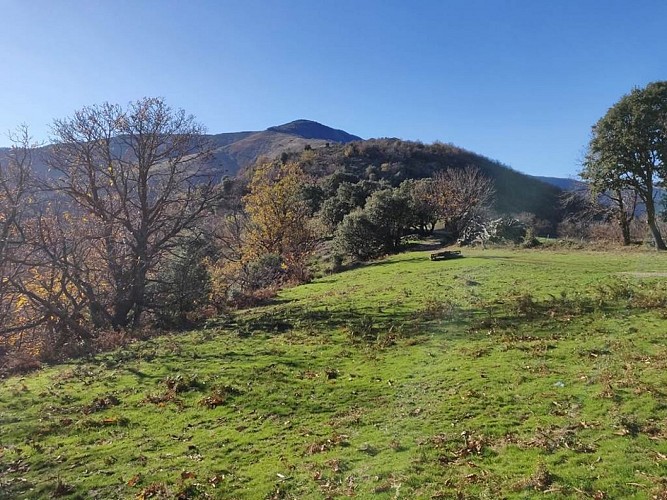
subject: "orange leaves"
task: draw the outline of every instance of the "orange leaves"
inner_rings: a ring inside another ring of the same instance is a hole
[[[244,198],[245,206],[250,218],[250,228],[247,234],[243,253],[248,261],[264,254],[276,254],[281,256],[288,267],[298,266],[303,259],[313,250],[316,239],[316,234],[311,225],[307,207],[302,195],[302,188],[307,181],[306,176],[298,164],[290,163],[286,164],[268,164],[258,167],[253,176],[250,185],[251,192]]]

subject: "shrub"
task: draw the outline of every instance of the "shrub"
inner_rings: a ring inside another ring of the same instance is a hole
[[[335,248],[340,252],[362,261],[368,260],[382,255],[383,249],[382,241],[376,233],[375,227],[366,213],[361,210],[358,210],[346,216],[336,230],[334,242]]]
[[[206,258],[213,255],[212,246],[203,238],[192,238],[184,242],[174,250],[170,256],[160,268],[153,284],[149,289],[148,298],[150,307],[155,315],[157,326],[163,328],[178,328],[191,325],[197,318],[197,312],[202,310],[207,304],[210,293],[211,277],[205,262]]]
[[[374,192],[369,198],[363,210],[357,210],[345,216],[335,233],[335,245],[337,250],[359,260],[368,260],[389,253],[397,251],[401,244],[402,236],[411,223],[412,219],[409,200],[405,193],[398,189],[387,189]]]
[[[523,239],[522,248],[534,248],[540,246],[541,242],[536,237],[532,228],[528,228],[525,235]]]
[[[332,256],[331,261],[331,267],[330,269],[331,273],[337,273],[341,271],[343,267],[343,257],[340,253],[336,253]]]
[[[230,304],[236,306],[249,306],[262,301],[274,295],[276,290],[288,279],[286,267],[280,256],[273,254],[266,254],[248,262],[232,262],[228,261],[214,264],[210,266],[211,278],[211,301],[220,311]]]
[[[491,236],[490,240],[493,242],[510,242],[516,244],[523,242],[527,232],[526,225],[519,220],[511,217],[503,217],[493,221],[489,225],[489,232]]]
[[[16,352],[0,355],[0,377],[31,372],[41,368],[41,363],[36,358],[29,354]]]

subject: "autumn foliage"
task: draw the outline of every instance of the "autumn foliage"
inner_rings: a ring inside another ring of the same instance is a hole
[[[53,130],[56,141],[47,160],[52,172],[50,176],[38,178],[32,170],[32,149],[25,129],[5,165],[0,166],[2,236],[0,240],[0,265],[2,269],[1,311],[4,316],[0,331],[5,348],[10,350],[28,341],[32,349],[43,355],[74,354],[89,347],[102,331],[136,329],[142,326],[142,316],[155,312],[156,305],[149,302],[149,291],[167,257],[173,253],[220,201],[220,193],[211,176],[201,170],[202,161],[210,152],[202,127],[182,111],[174,111],[160,99],[143,99],[124,107],[108,104],[84,108],[70,118],[54,121]]]
[[[287,282],[302,282],[308,279],[308,262],[314,251],[318,240],[308,203],[304,196],[304,188],[312,183],[296,163],[267,163],[257,166],[252,175],[248,188],[249,192],[243,197],[244,214],[241,221],[238,214],[227,215],[218,225],[218,231],[225,235],[225,241],[232,243],[236,250],[222,258],[212,266],[214,301],[219,304],[229,301],[239,304],[251,303],[256,299],[272,293],[276,287]]]
[[[0,164],[0,371],[14,352],[48,360],[82,354],[160,328],[187,328],[201,319],[231,307],[246,306],[273,296],[280,287],[309,280],[312,261],[322,247],[361,261],[401,250],[406,233],[430,234],[438,220],[458,233],[472,215],[487,206],[494,192],[490,181],[475,169],[444,169],[432,179],[408,180],[396,188],[384,181],[362,180],[343,170],[318,179],[307,173],[316,153],[307,150],[298,162],[290,160],[290,155],[256,164],[245,179],[215,179],[208,163],[213,151],[201,126],[182,110],[172,110],[162,99],[146,98],[124,107],[112,104],[86,107],[52,125],[54,141],[44,159],[51,172],[38,175],[33,169],[34,148],[24,127],[15,138],[17,144]]]

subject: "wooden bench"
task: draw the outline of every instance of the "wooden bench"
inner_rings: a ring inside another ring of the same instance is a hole
[[[443,251],[439,252],[431,253],[430,258],[432,261],[443,260],[448,260],[463,257],[460,251]]]

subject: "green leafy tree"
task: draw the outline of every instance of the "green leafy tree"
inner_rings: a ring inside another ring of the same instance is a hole
[[[667,250],[656,221],[655,185],[665,181],[667,174],[665,159],[667,155],[667,81],[653,82],[642,89],[636,88],[624,96],[594,125],[581,177],[590,183],[594,195],[605,192],[622,193],[624,189],[635,192],[645,205],[647,221],[658,250]]]
[[[410,226],[412,215],[409,198],[400,189],[386,189],[372,193],[363,209],[359,209],[345,216],[343,220],[336,230],[335,243],[339,251],[360,260],[366,260],[396,251],[400,248],[402,236]]]
[[[345,216],[343,220],[336,229],[335,238],[335,246],[338,251],[355,259],[363,261],[368,260],[381,255],[383,250],[382,241],[377,232],[376,227],[370,219],[367,213],[360,209],[358,209],[353,212]]]
[[[410,227],[418,232],[421,236],[432,235],[438,218],[437,208],[433,194],[433,181],[430,179],[409,179],[401,183],[399,189],[408,197],[412,216]]]
[[[210,276],[206,263],[206,258],[216,258],[216,253],[207,234],[194,234],[188,238],[185,238],[161,263],[148,289],[148,309],[152,311],[155,316],[158,325],[165,328],[178,328],[190,326],[196,322],[198,312],[207,304],[210,291]]]
[[[345,216],[357,208],[363,208],[369,196],[374,192],[380,189],[381,185],[376,182],[363,180],[365,181],[352,183],[348,182],[343,182],[338,185],[335,195],[325,200],[320,211],[320,218],[326,227],[333,232],[338,224],[340,224]]]
[[[385,189],[374,193],[370,196],[365,206],[364,210],[375,227],[378,238],[382,241],[382,247],[383,253],[389,253],[397,251],[401,245],[401,238],[409,227],[412,220],[412,212],[409,198],[398,189]]]

